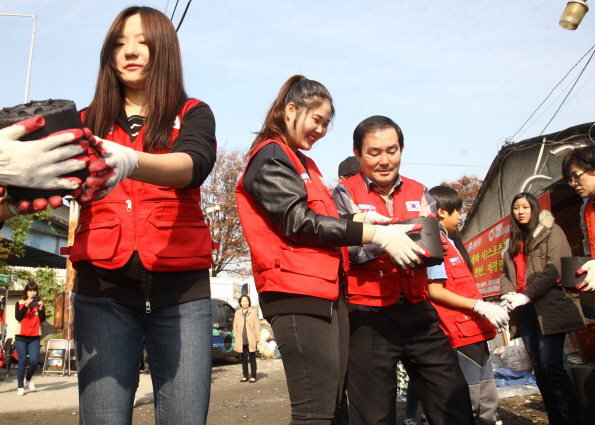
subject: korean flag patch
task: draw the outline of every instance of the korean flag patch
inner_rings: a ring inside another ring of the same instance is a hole
[[[406,202],[406,206],[408,211],[412,211],[419,212],[420,210],[420,201],[409,201],[411,202]]]
[[[301,173],[301,179],[306,183],[312,183],[312,182],[309,175],[307,173],[303,173],[302,175]]]

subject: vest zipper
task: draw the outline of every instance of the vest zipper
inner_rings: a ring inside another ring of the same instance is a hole
[[[146,313],[149,314],[151,313],[151,305],[149,300],[147,296],[146,303]]]
[[[131,212],[132,210],[132,200],[126,200],[127,208],[127,212]]]

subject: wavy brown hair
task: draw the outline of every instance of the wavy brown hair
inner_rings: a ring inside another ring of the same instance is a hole
[[[113,54],[117,39],[122,33],[126,20],[133,15],[139,14],[149,52],[149,62],[143,70],[143,78],[146,95],[146,100],[143,109],[146,120],[144,151],[153,153],[166,150],[170,147],[171,128],[180,109],[187,99],[183,84],[182,62],[179,44],[175,28],[167,16],[155,9],[148,7],[133,6],[125,9],[117,16],[107,33],[101,52],[98,79],[93,100],[89,106],[84,124],[97,136],[105,138],[110,128],[117,120],[127,118],[123,109],[124,93],[124,86],[119,80]]]
[[[248,157],[260,143],[269,139],[275,139],[280,140],[287,144],[290,138],[290,132],[286,125],[285,116],[285,107],[290,103],[294,103],[297,113],[296,119],[293,125],[297,125],[297,118],[303,113],[316,108],[323,104],[325,101],[329,101],[331,108],[331,121],[335,114],[332,98],[325,86],[316,81],[308,79],[301,75],[294,75],[287,80],[281,88],[277,97],[271,106],[268,112],[261,130],[257,135],[248,153]]]

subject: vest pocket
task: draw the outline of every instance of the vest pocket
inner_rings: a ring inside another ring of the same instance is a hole
[[[80,223],[76,231],[75,241],[71,249],[71,261],[75,262],[83,260],[103,260],[113,258],[121,233],[121,228],[119,218],[115,215],[110,216],[106,216],[100,220],[83,223]]]
[[[280,269],[291,272],[303,275],[316,277],[327,280],[336,280],[338,276],[339,259],[340,255],[339,251],[330,249],[321,248],[317,249],[302,247],[296,247],[285,245],[281,245],[279,264]]]
[[[399,285],[399,274],[389,269],[382,269],[366,271],[354,269],[353,267],[349,270],[348,287],[348,291],[350,295],[383,296],[388,296],[393,294],[397,289]]]
[[[479,335],[490,332],[494,329],[493,325],[486,319],[480,318],[476,318],[469,315],[458,315],[455,319],[455,323],[459,331],[461,336],[470,337]]]
[[[172,214],[170,211],[160,211],[158,210],[153,212],[149,218],[148,235],[154,254],[159,257],[176,258],[184,258],[210,255],[212,251],[212,243],[210,235],[210,230],[206,223],[205,216]]]

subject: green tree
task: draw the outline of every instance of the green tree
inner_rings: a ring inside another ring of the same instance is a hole
[[[11,240],[4,239],[0,238],[4,248],[3,257],[6,258],[13,255],[20,259],[26,255],[26,243],[29,232],[31,229],[34,222],[38,220],[41,221],[46,221],[51,226],[50,220],[53,212],[49,208],[46,210],[38,212],[33,214],[16,216],[6,221],[6,224],[12,228],[13,232]]]

